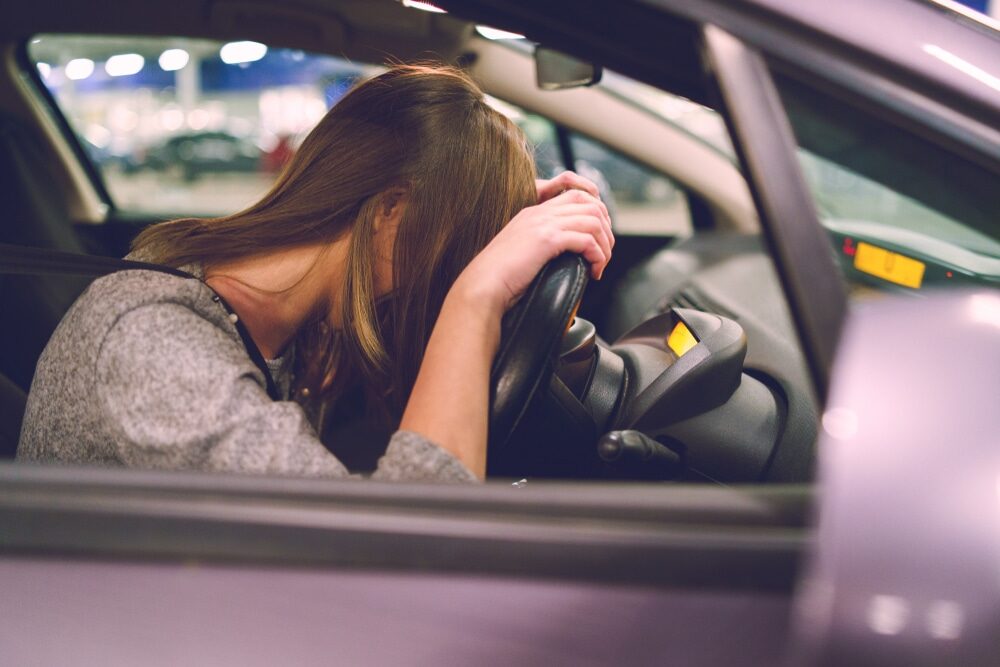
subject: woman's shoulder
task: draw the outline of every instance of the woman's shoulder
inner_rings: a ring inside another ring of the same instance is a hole
[[[125,269],[103,276],[94,281],[82,296],[81,300],[100,302],[110,308],[117,310],[127,310],[158,302],[184,302],[199,303],[204,296],[210,301],[211,291],[200,281],[194,278],[183,277],[153,270],[137,269]]]
[[[220,327],[228,329],[227,314],[214,299],[214,292],[195,277],[187,278],[153,270],[136,270],[128,269],[109,274],[94,281],[69,310],[59,328],[71,331],[74,337],[102,336],[127,314],[140,309],[156,309],[157,305],[166,308],[180,306],[190,310]]]
[[[129,302],[134,300],[147,301],[155,301],[161,299],[186,298],[208,287],[194,277],[185,277],[155,270],[139,269],[124,269],[103,276],[94,280],[84,294],[92,298],[115,297],[122,298]]]

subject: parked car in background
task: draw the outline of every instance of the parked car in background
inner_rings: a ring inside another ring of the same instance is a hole
[[[177,169],[185,180],[192,181],[205,174],[255,172],[261,169],[261,150],[252,142],[221,131],[183,134],[172,137],[163,143],[140,152],[133,160],[133,169],[150,169],[162,172]]]

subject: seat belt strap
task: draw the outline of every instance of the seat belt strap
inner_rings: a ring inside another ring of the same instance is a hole
[[[11,275],[61,275],[100,276],[126,269],[153,270],[181,277],[194,277],[187,273],[175,268],[150,263],[107,257],[81,254],[20,245],[0,244],[0,274]]]
[[[81,255],[76,253],[0,243],[0,275],[70,275],[98,277],[123,270],[149,270],[184,278],[198,280],[191,274],[176,268],[150,263],[99,256]],[[277,387],[262,354],[241,319],[237,318],[234,324],[250,358],[264,375],[268,395],[275,401],[282,400]],[[221,305],[232,315],[233,310],[221,295],[212,290]]]

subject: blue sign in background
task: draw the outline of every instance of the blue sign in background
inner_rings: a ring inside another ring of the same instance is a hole
[[[217,58],[204,59],[199,63],[200,89],[206,92],[258,91],[263,88],[301,84],[306,85],[323,84],[327,106],[333,105],[350,87],[362,73],[359,68],[333,58],[306,55],[299,51],[288,49],[271,49],[258,61],[234,65],[228,64]],[[92,76],[76,82],[76,88],[81,91],[122,90],[141,88],[168,88],[175,85],[175,71],[165,71],[153,60],[147,60],[142,70],[131,76],[111,77],[104,71],[102,63],[98,63]]]

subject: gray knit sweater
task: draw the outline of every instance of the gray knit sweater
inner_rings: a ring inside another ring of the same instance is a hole
[[[17,456],[21,460],[89,463],[152,469],[197,470],[345,477],[351,474],[320,442],[300,406],[290,400],[273,401],[267,396],[264,374],[251,360],[228,313],[204,282],[152,271],[127,270],[97,279],[69,310],[41,355],[29,395]],[[477,478],[452,455],[414,432],[397,431],[373,475],[373,479],[473,481]],[[286,359],[267,363],[276,384],[287,395],[290,370]]]

